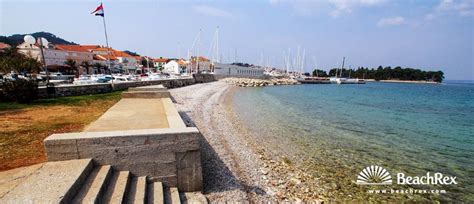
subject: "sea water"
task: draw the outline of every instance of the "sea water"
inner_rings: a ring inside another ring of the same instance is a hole
[[[474,84],[461,82],[448,82],[436,85],[430,84],[372,83],[360,85],[347,84],[278,86],[259,88],[239,88],[234,97],[234,109],[239,119],[263,141],[276,141],[272,147],[276,151],[289,152],[305,148],[313,151],[304,150],[309,158],[317,161],[323,168],[314,170],[316,174],[324,169],[336,168],[343,173],[333,178],[343,186],[351,181],[355,181],[359,172],[366,166],[377,165],[386,168],[395,180],[397,172],[413,176],[422,176],[429,172],[433,173],[440,172],[445,175],[456,176],[458,184],[446,186],[429,186],[430,189],[445,189],[447,194],[439,195],[429,195],[424,197],[455,201],[474,201]],[[426,186],[409,186],[415,189],[422,189]],[[335,171],[325,175],[336,175]]]

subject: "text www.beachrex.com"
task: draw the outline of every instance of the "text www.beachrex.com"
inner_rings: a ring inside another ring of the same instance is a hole
[[[432,189],[376,189],[374,190],[368,190],[367,193],[376,194],[444,194],[448,192],[446,190]]]

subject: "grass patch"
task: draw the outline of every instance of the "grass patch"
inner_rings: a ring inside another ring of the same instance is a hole
[[[39,106],[43,106],[66,105],[82,105],[83,103],[87,103],[91,101],[100,100],[107,100],[120,99],[122,91],[118,91],[114,92],[106,93],[102,94],[86,95],[78,96],[62,97],[47,99],[40,99],[27,104],[23,104],[14,102],[0,102],[0,111],[21,109],[28,108]]]
[[[8,103],[0,102],[0,171],[42,162],[46,161],[43,144],[43,140],[50,135],[54,133],[75,132],[80,131],[88,124],[94,121],[104,113],[109,108],[121,99],[121,92],[113,92],[109,93],[81,96],[63,97],[52,99],[43,99],[35,101],[29,104]]]

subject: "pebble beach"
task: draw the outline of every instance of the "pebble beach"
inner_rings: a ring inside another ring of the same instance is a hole
[[[287,158],[275,155],[263,146],[259,140],[240,123],[233,112],[231,100],[236,87],[222,81],[212,82],[213,83],[199,84],[170,90],[172,96],[179,113],[188,126],[196,126],[202,134],[201,143],[202,148],[201,153],[203,168],[204,193],[210,202],[231,201],[259,202],[266,201],[312,201],[318,203],[324,199],[318,191],[318,181],[298,168]]]

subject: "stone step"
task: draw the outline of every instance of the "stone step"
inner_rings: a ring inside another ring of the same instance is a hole
[[[146,181],[146,176],[141,176],[143,177],[133,177],[130,179],[130,183],[128,193],[127,202],[125,203],[132,204],[141,204],[145,203],[146,193],[146,186],[147,188]]]
[[[180,196],[179,193],[178,188],[174,187],[172,187],[171,186],[170,191],[171,204],[180,204],[181,202]]]
[[[154,182],[149,184],[148,183],[147,203],[150,204],[164,204],[164,191],[162,182]]]
[[[208,202],[206,197],[200,192],[186,192],[184,193],[180,193],[181,198],[181,202],[184,204],[207,204]]]
[[[124,200],[125,195],[129,182],[130,172],[128,171],[115,171],[112,176],[106,191],[104,198],[104,202],[107,203],[122,203]]]
[[[134,87],[129,88],[128,90],[129,92],[140,91],[166,91],[167,89],[162,85],[153,85],[151,86]]]
[[[94,169],[89,176],[78,193],[73,200],[73,203],[100,203],[103,196],[104,196],[107,186],[109,180],[112,174],[112,169],[110,165],[104,166],[99,166]]]
[[[171,96],[169,92],[167,91],[133,91],[129,92],[123,92],[122,94],[122,98],[170,98]]]
[[[70,203],[76,193],[80,190],[81,186],[86,180],[93,168],[93,163],[91,159],[79,159],[77,160],[73,160],[53,162],[47,162],[30,176],[0,199],[0,203]]]

